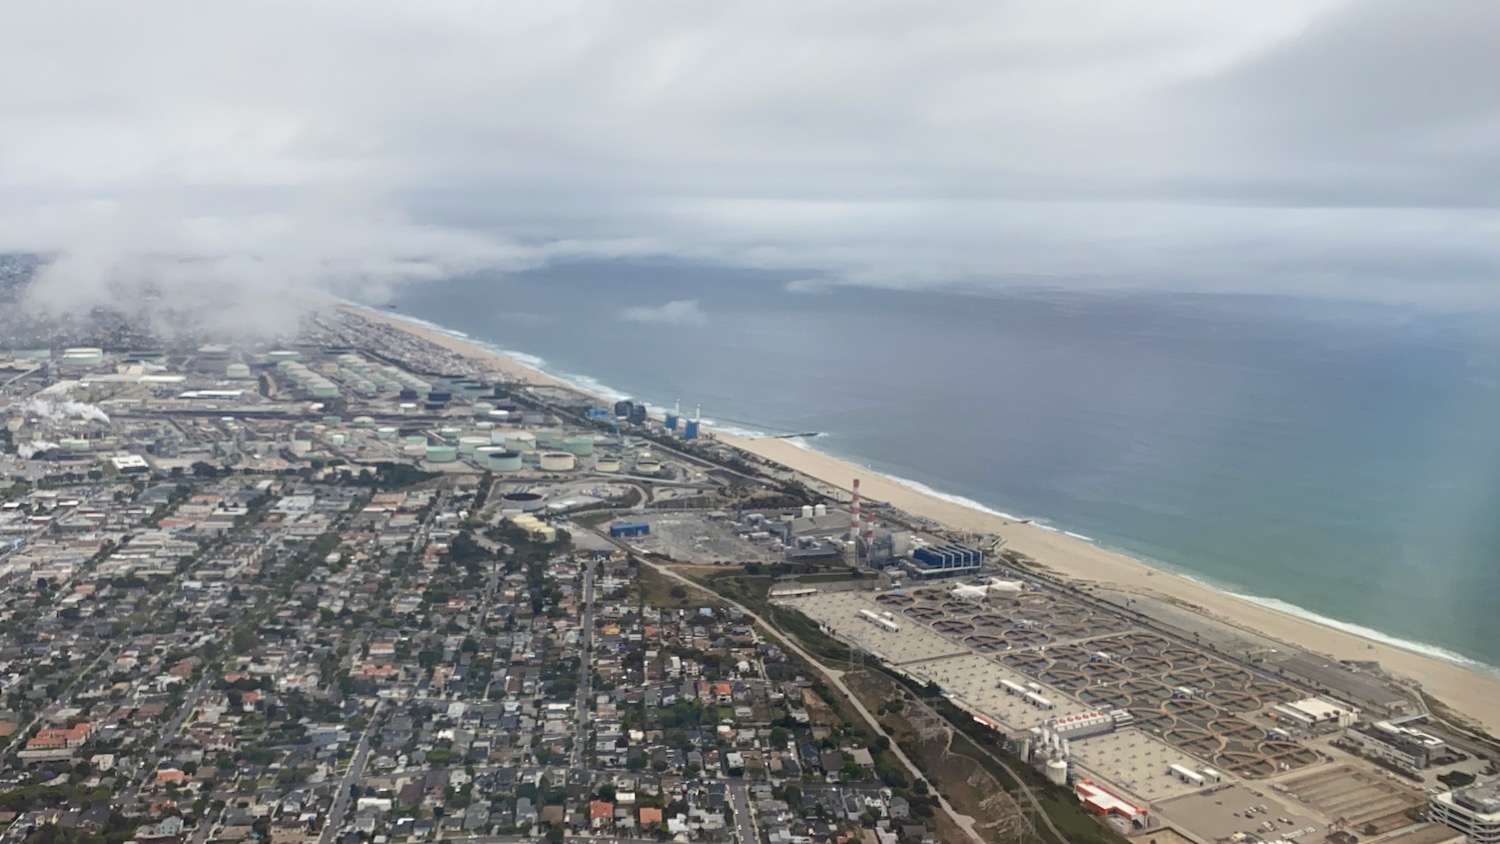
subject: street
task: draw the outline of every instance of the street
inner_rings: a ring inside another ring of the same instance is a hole
[[[362,733],[360,741],[345,773],[337,785],[333,803],[319,838],[319,844],[329,844],[337,828],[342,824],[351,793],[351,786],[360,781],[369,755],[371,737],[376,733],[377,720],[385,701],[381,700],[376,703],[368,723]]]
[[[581,770],[585,769],[587,758],[586,749],[588,709],[592,675],[592,643],[594,600],[594,582],[595,562],[585,561],[583,575],[583,605],[582,628],[580,639],[580,674],[576,704],[577,720],[574,753],[574,768]]]
[[[739,844],[758,844],[759,840],[758,826],[755,820],[749,793],[749,783],[744,780],[735,780],[730,783],[728,791],[733,805],[734,822],[738,836]]]

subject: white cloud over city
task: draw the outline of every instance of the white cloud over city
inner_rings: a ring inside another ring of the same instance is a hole
[[[1129,6],[1102,2],[820,3],[126,3],[63,1],[12,7],[0,35],[8,70],[0,88],[0,249],[60,254],[39,300],[53,307],[114,292],[146,275],[185,290],[326,291],[380,301],[396,287],[478,269],[519,270],[565,259],[651,256],[782,271],[797,290],[840,284],[1107,287],[1274,292],[1454,304],[1496,301],[1499,259],[1500,57],[1486,37],[1500,26],[1500,7],[1482,0],[1204,3],[1184,0]]]

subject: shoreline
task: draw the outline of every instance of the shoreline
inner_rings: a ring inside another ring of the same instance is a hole
[[[1308,611],[1282,609],[1272,605],[1277,599],[1240,595],[1098,544],[1089,538],[1017,518],[854,463],[784,437],[746,435],[716,427],[710,430],[719,441],[846,491],[851,479],[860,477],[862,495],[954,529],[1004,536],[1005,548],[1028,556],[1054,576],[1076,583],[1164,602],[1213,621],[1336,660],[1375,661],[1391,676],[1419,683],[1423,692],[1491,734],[1500,733],[1500,678],[1475,660],[1461,665],[1452,658],[1418,651],[1411,646],[1432,647],[1421,643],[1407,643],[1383,633],[1332,619],[1308,618]],[[391,314],[344,302],[340,307],[373,321],[419,337],[465,357],[479,359],[495,371],[515,380],[601,396],[596,392],[530,366],[475,339],[458,335],[429,322],[402,314]]]

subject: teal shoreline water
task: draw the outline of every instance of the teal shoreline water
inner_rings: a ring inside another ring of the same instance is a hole
[[[952,503],[1013,520],[1028,520],[1038,527],[1065,535],[1078,541],[1090,543],[1216,590],[1268,608],[1350,634],[1500,678],[1500,668],[1446,648],[1398,636],[1367,626],[1323,615],[1279,598],[1256,595],[1191,570],[1094,537],[1073,531],[1043,515],[1020,515],[997,508],[1005,506],[943,491],[928,484],[904,477],[862,455],[846,452],[831,446],[839,440],[834,430],[829,437],[799,438],[792,441],[797,445],[875,472],[907,488]],[[631,397],[628,393],[614,388],[588,375],[559,370],[542,357],[506,347],[413,315],[392,311],[384,315],[456,338],[562,381],[585,393],[611,401]],[[730,423],[705,417],[705,428],[745,437],[758,437],[792,432],[760,427],[742,421]],[[648,407],[658,416],[668,408],[648,399]]]

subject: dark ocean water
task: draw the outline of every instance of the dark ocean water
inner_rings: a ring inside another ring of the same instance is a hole
[[[668,265],[574,265],[501,278],[474,277],[406,291],[397,310],[535,358],[550,372],[659,406],[703,404],[705,419],[737,429],[780,432],[823,430],[813,447],[990,508],[1043,521],[1225,588],[1453,656],[1500,666],[1500,322],[1489,316],[1427,314],[1406,309],[1273,298],[1043,292],[978,295],[839,289],[825,293],[791,293],[773,276]],[[701,318],[645,323],[624,316],[631,309],[675,301],[696,301]]]

